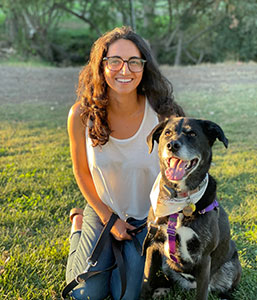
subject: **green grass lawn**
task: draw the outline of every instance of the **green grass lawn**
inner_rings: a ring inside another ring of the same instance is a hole
[[[6,300],[21,299],[60,299],[60,293],[65,283],[65,269],[69,246],[69,235],[70,225],[68,215],[71,208],[75,206],[84,206],[84,201],[73,178],[66,127],[66,121],[69,108],[69,104],[58,105],[53,108],[48,102],[26,102],[26,98],[20,103],[8,103],[0,105],[0,207],[0,299]],[[232,236],[237,245],[243,270],[242,280],[238,289],[234,294],[235,299],[242,300],[256,299],[257,290],[256,253],[257,231],[256,227],[257,213],[256,195],[257,191],[257,168],[256,143],[257,114],[256,110],[257,94],[256,83],[244,83],[246,84],[220,86],[216,89],[200,89],[191,91],[186,88],[180,92],[177,99],[190,116],[209,119],[220,124],[229,140],[230,144],[227,150],[218,141],[213,148],[214,154],[211,172],[218,182],[218,197],[230,216]],[[174,294],[166,299],[194,299],[194,292],[184,292],[177,287]],[[208,299],[217,299],[213,294]]]

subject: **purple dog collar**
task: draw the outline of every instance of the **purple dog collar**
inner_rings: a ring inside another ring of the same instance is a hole
[[[219,206],[219,204],[216,198],[213,203],[212,203],[207,207],[204,209],[200,211],[197,212],[200,214],[205,214],[205,213],[210,211]]]
[[[178,213],[174,213],[176,214],[172,214],[169,216],[168,225],[167,231],[169,243],[169,251],[170,257],[176,264],[178,261],[176,257],[175,258],[176,246],[176,227],[177,223]],[[212,203],[204,209],[200,211],[197,212],[200,214],[204,214],[210,211],[219,206],[217,199],[215,199],[213,203]]]

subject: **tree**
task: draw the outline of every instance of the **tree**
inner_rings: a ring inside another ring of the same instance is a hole
[[[107,30],[112,28],[116,26],[127,25],[131,26],[136,32],[136,17],[135,13],[134,0],[93,0],[72,0],[64,4],[59,2],[56,6],[61,9],[85,22],[98,35],[100,35]]]
[[[248,59],[257,60],[256,18],[257,6],[256,0],[136,0],[11,0],[2,0],[2,8],[7,16],[7,37],[26,54],[31,53],[37,54],[49,61],[53,61],[57,59],[72,59],[70,48],[64,48],[62,41],[57,44],[58,30],[59,20],[63,15],[77,18],[85,23],[85,31],[79,37],[77,34],[74,50],[89,55],[89,50],[95,39],[105,32],[121,25],[129,25],[148,41],[155,55],[159,62],[178,65],[183,64],[200,63],[205,60],[213,62],[224,59],[232,54],[235,59],[248,60]]]
[[[256,33],[257,27],[256,19],[257,9],[257,4],[256,0],[241,1],[235,0],[231,0],[226,2],[226,10],[227,12],[226,17],[223,21],[218,27],[213,35],[213,43],[212,45],[214,58],[213,56],[213,61],[222,61],[227,59],[247,61],[252,60],[257,62],[257,37]]]
[[[149,30],[143,30],[150,42],[157,57],[163,57],[167,62],[167,59],[172,60],[174,65],[178,65],[186,61],[190,61],[194,63],[198,63],[202,61],[204,54],[203,48],[197,47],[196,42],[202,39],[202,37],[215,28],[225,18],[225,10],[219,8],[219,0],[190,0],[177,0],[155,1],[146,2],[151,5],[151,13],[147,13],[144,17],[144,23],[152,24],[152,28]],[[191,48],[194,48],[192,52]],[[145,0],[143,2],[145,5]],[[146,23],[146,18],[148,19]]]
[[[2,4],[2,8],[6,15],[6,21],[7,35],[11,43],[15,45],[24,54],[35,53],[40,55],[43,59],[54,62],[54,48],[50,41],[49,34],[50,30],[53,30],[57,28],[59,20],[62,14],[60,10],[56,9],[56,3],[61,2],[57,0],[11,0],[13,1],[3,0]]]

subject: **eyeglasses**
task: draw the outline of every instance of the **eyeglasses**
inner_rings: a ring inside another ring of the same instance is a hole
[[[117,56],[113,56],[111,57],[104,57],[103,60],[104,62],[105,60],[107,64],[107,68],[112,71],[120,71],[123,67],[125,62],[126,63],[127,63],[129,70],[134,73],[140,72],[143,70],[146,60],[136,57],[132,57],[128,59],[130,60],[123,60],[121,57]]]

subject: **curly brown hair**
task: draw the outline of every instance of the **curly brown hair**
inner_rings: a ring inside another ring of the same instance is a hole
[[[124,26],[113,30],[106,33],[96,40],[91,50],[90,56],[90,60],[80,73],[77,92],[77,100],[81,102],[81,107],[82,111],[81,116],[83,124],[89,127],[89,136],[92,140],[93,146],[102,145],[108,142],[111,131],[108,123],[107,112],[108,101],[107,90],[107,84],[104,79],[102,59],[106,56],[110,44],[120,39],[124,39],[132,41],[138,48],[143,58],[147,61],[144,68],[142,80],[137,88],[138,94],[146,96],[151,106],[158,115],[162,118],[172,115],[180,116],[184,116],[183,109],[174,101],[172,85],[161,73],[157,64],[146,41],[137,34],[129,27]]]

